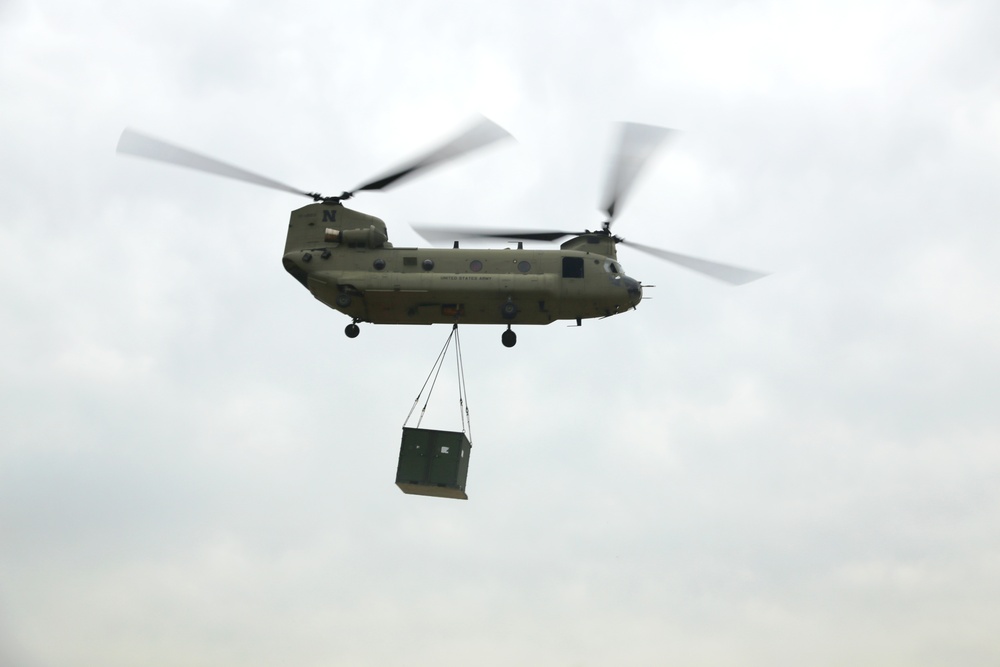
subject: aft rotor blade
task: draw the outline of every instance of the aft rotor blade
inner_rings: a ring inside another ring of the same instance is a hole
[[[742,285],[767,276],[770,274],[684,255],[641,244],[628,241],[622,241],[626,245],[659,258],[733,285]]]
[[[607,214],[609,226],[615,219],[621,208],[624,199],[639,174],[650,158],[667,137],[676,131],[666,128],[636,123],[622,123],[618,151],[612,161],[608,177],[607,190],[602,210]]]
[[[413,226],[413,228],[420,236],[429,241],[449,241],[461,239],[480,238],[495,238],[509,240],[554,241],[564,237],[578,235],[583,232],[552,231],[512,230],[490,229],[473,229],[446,227],[421,226]]]
[[[288,192],[295,194],[312,197],[312,195],[288,185],[212,158],[140,133],[126,128],[122,133],[115,152],[122,154],[127,154],[167,163]]]
[[[374,180],[356,188],[352,193],[362,191],[386,189],[417,172],[425,170],[456,158],[500,140],[511,136],[506,130],[487,118],[481,117],[466,130],[433,150]]]

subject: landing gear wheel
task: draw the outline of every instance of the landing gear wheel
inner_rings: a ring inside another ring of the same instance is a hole
[[[357,337],[360,333],[360,329],[356,323],[351,323],[345,328],[345,332],[346,336],[353,339]]]
[[[517,338],[515,332],[514,333],[508,324],[508,329],[503,332],[501,339],[504,346],[508,348],[512,348],[516,344]]]

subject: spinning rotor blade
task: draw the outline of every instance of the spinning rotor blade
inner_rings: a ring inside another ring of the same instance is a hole
[[[733,285],[742,285],[770,275],[766,273],[693,257],[622,239],[618,237],[612,237],[617,243],[621,243],[638,250],[697,272]],[[576,236],[589,232],[547,231],[507,230],[492,229],[482,230],[465,228],[413,226],[414,230],[428,242],[443,242],[473,238],[495,238],[507,240],[555,241],[568,236]]]
[[[638,250],[732,285],[742,285],[764,277],[770,274],[689,256],[638,243],[630,242],[612,234],[610,228],[620,210],[625,197],[633,185],[637,177],[657,149],[675,130],[656,126],[633,123],[622,123],[619,147],[609,173],[608,188],[604,210],[608,217],[601,230],[578,232],[547,230],[536,231],[526,230],[483,229],[413,226],[414,230],[428,241],[449,241],[466,238],[496,238],[508,240],[554,241],[569,236],[580,236],[586,234],[599,234],[608,236],[616,243],[623,243]],[[397,178],[411,173],[404,170]]]
[[[419,171],[427,169],[453,159],[497,141],[511,136],[508,132],[489,119],[482,117],[466,130],[437,148],[385,175],[358,187],[349,194],[361,191],[380,190],[388,188]]]
[[[637,243],[622,240],[621,242],[638,250],[697,272],[733,285],[742,285],[770,275],[765,273],[684,255]]]
[[[311,194],[297,189],[285,184],[177,146],[142,134],[126,128],[122,133],[115,152],[141,157],[218,175],[296,194],[316,198]]]
[[[578,235],[578,232],[486,229],[475,229],[446,227],[412,226],[415,231],[426,240],[431,242],[449,241],[461,239],[482,238],[496,238],[509,240],[555,241],[564,237]]]
[[[638,175],[649,159],[664,140],[675,131],[667,128],[635,123],[622,123],[618,152],[612,163],[608,178],[607,191],[603,208],[601,209],[609,216],[604,228],[608,228],[615,219],[621,207],[623,201]]]

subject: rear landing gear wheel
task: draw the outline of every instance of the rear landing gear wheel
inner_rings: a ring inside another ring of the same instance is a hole
[[[509,324],[507,330],[503,332],[501,339],[504,346],[508,348],[512,348],[516,344],[517,338],[515,332],[513,332]]]
[[[350,323],[345,329],[345,333],[348,338],[355,338],[360,334],[360,329],[356,323]]]

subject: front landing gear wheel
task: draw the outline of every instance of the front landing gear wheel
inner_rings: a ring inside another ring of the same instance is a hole
[[[507,330],[503,332],[501,339],[504,346],[508,348],[514,347],[516,343],[517,339],[515,332],[514,333],[511,329],[509,324]]]
[[[357,337],[360,333],[360,329],[356,323],[351,323],[345,328],[345,332],[346,336],[353,339]]]

